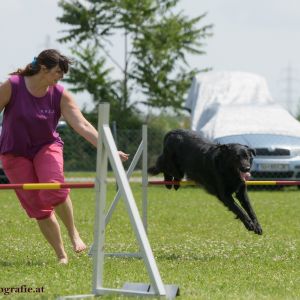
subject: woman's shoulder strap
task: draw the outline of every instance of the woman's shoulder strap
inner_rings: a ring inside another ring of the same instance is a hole
[[[13,88],[17,87],[20,83],[21,81],[21,76],[19,75],[11,75],[9,78],[9,80]]]

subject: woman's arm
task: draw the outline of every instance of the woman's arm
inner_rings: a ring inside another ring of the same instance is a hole
[[[63,116],[66,121],[78,134],[84,138],[93,145],[97,147],[98,132],[90,122],[88,122],[82,114],[79,108],[75,102],[72,95],[65,89],[62,96],[61,105],[61,112]],[[122,161],[126,161],[129,155],[119,151],[119,155]]]
[[[7,81],[6,81],[2,84],[0,84],[0,113],[1,113],[5,106],[9,103],[11,97],[12,87],[11,89],[11,84],[8,79]]]
[[[64,118],[69,125],[80,135],[97,148],[98,131],[92,126],[91,122],[88,122],[82,114],[79,108],[75,102],[72,96],[68,91],[64,90],[62,97],[61,104],[61,112]]]

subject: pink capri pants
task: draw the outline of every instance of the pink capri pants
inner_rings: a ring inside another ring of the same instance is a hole
[[[63,165],[63,146],[56,144],[50,144],[43,147],[35,156],[32,160],[21,156],[16,156],[12,154],[5,154],[1,155],[2,164],[7,177],[12,184],[17,183],[39,183],[64,182]],[[17,196],[22,206],[26,211],[29,217],[40,220],[50,217],[54,210],[54,207],[64,202],[69,194],[69,189],[62,189],[60,190],[15,190]]]

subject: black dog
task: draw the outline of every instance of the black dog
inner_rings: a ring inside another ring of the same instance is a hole
[[[164,139],[163,152],[158,158],[155,166],[148,169],[148,172],[153,175],[163,173],[165,181],[179,181],[185,176],[189,179],[194,181],[202,186],[211,194],[215,195],[231,211],[240,219],[248,230],[253,231],[257,234],[262,234],[262,230],[249,200],[245,181],[250,175],[250,170],[255,150],[240,144],[224,144],[224,145],[213,143],[199,136],[196,132],[178,129],[167,133]],[[166,187],[170,189],[174,187],[177,191],[179,184],[166,183]],[[242,207],[237,204],[232,196],[234,192]]]

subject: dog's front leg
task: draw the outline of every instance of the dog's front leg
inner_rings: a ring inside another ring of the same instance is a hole
[[[234,199],[231,195],[221,194],[223,195],[218,195],[219,200],[221,200],[227,208],[235,214],[243,223],[247,230],[248,229],[250,231],[254,231],[255,229],[255,227],[252,221],[249,217],[249,216],[245,214],[245,213],[241,208],[241,207],[236,204]]]
[[[262,233],[262,229],[260,225],[256,215],[250,201],[248,196],[247,191],[246,185],[242,185],[238,191],[236,192],[236,196],[239,201],[246,212],[253,222],[255,227],[254,232],[257,234],[261,235]]]

